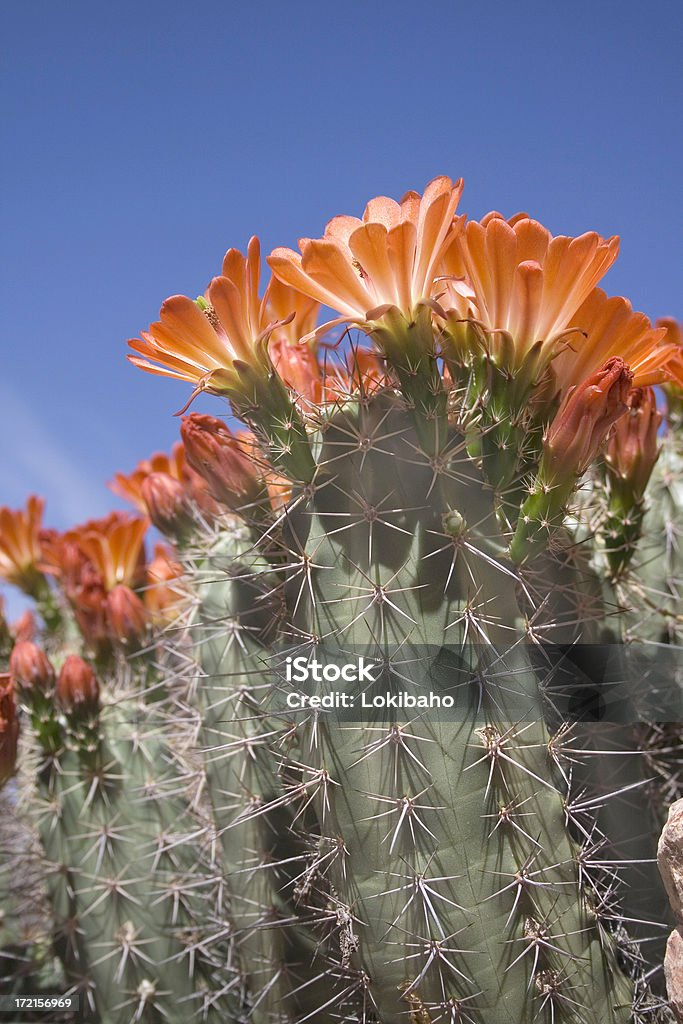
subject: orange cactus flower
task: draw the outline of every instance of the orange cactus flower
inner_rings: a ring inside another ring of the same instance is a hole
[[[182,606],[186,601],[187,595],[182,583],[184,572],[183,568],[175,559],[171,550],[163,544],[157,544],[154,550],[154,555],[147,567],[147,584],[144,594],[144,604],[153,622],[161,626],[167,625],[175,621]]]
[[[166,490],[174,492],[176,505],[183,506],[183,520],[193,521],[191,505],[195,505],[205,516],[214,517],[221,511],[209,494],[205,481],[188,465],[182,443],[178,442],[173,447],[170,454],[158,452],[143,461],[128,475],[117,473],[109,485],[112,491],[131,503],[145,516],[149,516],[162,532],[167,532],[166,527],[158,522],[160,510],[159,498],[164,505],[161,481],[166,481]],[[148,486],[151,477],[155,477],[156,485]]]
[[[653,328],[645,314],[635,312],[625,298],[609,297],[597,285],[618,255],[618,238],[604,239],[593,231],[575,238],[551,235],[546,228],[523,213],[507,220],[494,211],[479,222],[470,222],[449,248],[443,259],[444,292],[439,300],[451,322],[473,318],[484,328],[493,351],[503,346],[504,338],[512,339],[505,352],[512,354],[514,370],[534,347],[542,348],[536,374],[551,362],[563,392],[582,381],[612,357],[624,358],[633,372],[635,386],[645,387],[664,381],[669,375],[666,367],[674,348],[662,344],[664,330]]]
[[[42,576],[39,568],[42,555],[41,534],[44,500],[32,494],[28,499],[25,509],[12,510],[6,507],[0,508],[0,578],[19,587],[29,593],[33,593]]]
[[[44,555],[45,569],[60,579],[76,580],[82,576],[85,564],[100,579],[106,590],[110,590],[120,583],[136,587],[144,575],[145,556],[143,543],[148,521],[116,510],[101,520],[91,520],[64,533],[51,538]]]
[[[75,543],[94,567],[101,578],[106,590],[110,591],[119,584],[136,587],[144,578],[144,538],[148,525],[147,520],[131,516],[121,512],[113,512],[103,519],[90,521],[66,533],[64,539]]]
[[[276,324],[269,343],[269,353],[277,372],[285,383],[298,397],[310,402],[319,403],[322,396],[322,375],[316,354],[314,340],[302,341],[307,335],[310,339],[315,330],[320,304],[307,296],[293,290],[273,276],[269,284],[266,295],[266,302],[271,322]]]
[[[408,320],[412,319],[417,305],[432,298],[435,278],[444,252],[461,229],[465,217],[454,217],[464,183],[445,177],[436,178],[428,184],[422,197],[414,191],[406,193],[400,203],[386,197],[378,197],[368,202],[362,219],[350,216],[337,216],[327,224],[323,239],[300,239],[301,255],[288,248],[276,248],[267,260],[274,274],[282,282],[337,311],[341,317],[323,326],[322,331],[337,323],[353,323],[363,328],[391,308],[399,310]]]
[[[255,344],[262,334],[262,305],[258,297],[260,269],[260,248],[257,238],[251,238],[246,258],[235,249],[229,250],[224,259],[222,275],[213,279],[206,294],[206,301],[196,302],[183,295],[172,296],[163,303],[159,319],[140,339],[132,339],[128,344],[138,354],[127,356],[133,364],[148,372],[191,382],[200,390],[212,391],[212,380],[224,381],[225,375],[230,373],[235,359],[253,363]]]
[[[19,728],[13,685],[8,675],[4,674],[0,676],[0,788],[15,773],[17,757]]]
[[[632,371],[635,387],[646,387],[662,383],[670,377],[669,367],[676,350],[675,344],[666,338],[666,330],[662,327],[653,327],[646,314],[634,312],[629,301],[621,297],[608,297],[602,289],[596,287],[573,315],[569,325],[572,332],[552,363],[559,383],[566,388],[581,381],[595,371],[609,359],[616,357],[623,359]]]
[[[542,342],[551,355],[557,342],[570,325],[572,317],[615,260],[618,253],[619,238],[604,239],[593,231],[577,237],[555,236],[537,221],[522,213],[507,220],[494,211],[479,222],[471,220],[449,246],[442,261],[443,293],[439,298],[440,304],[456,316],[475,319],[489,332],[493,332],[492,345],[502,333],[511,336],[517,366],[537,342]]]
[[[665,342],[674,346],[670,360],[667,366],[672,380],[679,388],[683,388],[683,326],[674,319],[668,317],[659,319],[656,323],[656,327],[666,331]]]
[[[116,473],[113,480],[109,482],[109,488],[120,497],[129,502],[143,515],[148,515],[148,510],[141,489],[145,479],[152,473],[165,473],[183,484],[187,468],[182,443],[176,443],[169,454],[161,452],[155,452],[149,458],[142,460],[130,474]]]
[[[249,243],[246,257],[236,249],[230,249],[224,258],[221,275],[213,279],[202,299],[195,301],[183,295],[172,296],[162,305],[159,321],[152,324],[140,339],[132,339],[129,344],[136,354],[127,356],[133,364],[148,372],[190,382],[195,385],[191,401],[201,390],[220,395],[239,388],[239,375],[235,368],[244,364],[260,374],[269,373],[268,342],[275,331],[292,343],[301,337],[297,316],[302,317],[305,328],[311,327],[312,307],[287,289],[267,289],[263,297],[259,299],[260,261],[260,244],[255,236]],[[291,320],[294,324],[289,332],[281,333]]]
[[[98,655],[109,653],[111,643],[106,598],[107,594],[102,576],[79,545],[74,530],[68,534],[52,536],[45,552],[44,559],[45,570],[57,579],[74,612],[75,619],[88,647]]]
[[[273,326],[271,337],[273,341],[284,342],[291,346],[299,346],[303,338],[311,335],[315,330],[320,307],[320,303],[306,295],[288,286],[273,276],[268,285],[264,298],[266,321]]]
[[[72,608],[80,630],[89,648],[99,656],[109,653],[113,639],[107,595],[120,584],[136,589],[145,583],[145,562],[144,539],[149,521],[120,512],[113,512],[104,519],[89,521],[60,536],[56,535],[51,538],[44,556],[45,569],[58,579]]]

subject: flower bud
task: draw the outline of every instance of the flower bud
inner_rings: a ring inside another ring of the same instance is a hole
[[[628,492],[636,501],[642,498],[659,453],[657,439],[662,417],[656,406],[656,397],[652,388],[637,388],[632,392],[629,410],[616,424],[609,438],[606,460],[609,478],[613,486]]]
[[[55,681],[55,672],[44,651],[34,643],[30,641],[17,642],[12,651],[9,664],[10,676],[18,691],[37,692],[48,694],[52,691]]]
[[[195,524],[184,487],[179,481],[166,473],[151,473],[142,483],[141,492],[153,524],[163,533],[174,538],[180,538],[190,533]]]
[[[626,363],[620,357],[613,357],[571,391],[563,401],[546,435],[541,471],[545,483],[574,480],[582,475],[597,455],[612,426],[626,411],[633,375]]]
[[[130,650],[138,650],[142,644],[147,628],[147,617],[144,605],[138,596],[128,587],[124,585],[118,585],[107,595],[108,614],[112,632],[115,639],[121,644]]]
[[[1,675],[0,680],[0,788],[14,774],[16,767],[19,726],[12,682],[7,675]]]
[[[322,373],[315,354],[308,344],[291,344],[286,339],[270,342],[269,351],[274,365],[279,375],[286,385],[307,403],[320,403],[322,394]]]
[[[56,694],[58,702],[67,713],[75,713],[92,712],[96,711],[99,705],[99,685],[92,669],[79,655],[69,655],[64,662],[58,677],[56,687]]]
[[[204,478],[213,497],[231,510],[235,510],[260,503],[267,499],[267,492],[254,459],[249,455],[249,438],[233,435],[221,420],[208,415],[194,413],[185,418],[180,426],[188,463]]]
[[[69,595],[78,627],[89,650],[99,657],[107,657],[111,650],[106,590],[99,575],[94,568],[86,563],[82,568],[79,581],[70,591]]]
[[[12,625],[11,630],[15,644],[26,641],[33,641],[36,634],[36,623],[34,614],[30,609],[26,609]]]
[[[548,546],[554,533],[563,523],[566,504],[576,487],[577,482],[597,455],[613,425],[626,411],[633,375],[621,357],[614,357],[569,392],[563,401],[546,434],[543,451],[536,481],[523,505],[509,549],[512,560],[518,564]]]
[[[154,556],[147,566],[148,584],[144,594],[145,607],[153,622],[161,626],[167,625],[176,619],[181,605],[187,596],[181,582],[184,574],[182,566],[175,561],[170,550],[160,543],[155,547]]]

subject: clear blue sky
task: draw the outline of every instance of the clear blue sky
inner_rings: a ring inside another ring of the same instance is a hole
[[[172,416],[189,392],[184,385],[144,375],[125,362],[125,342],[156,317],[161,301],[174,291],[197,295],[217,270],[227,246],[244,247],[251,233],[259,233],[265,249],[318,233],[337,212],[359,213],[368,197],[419,188],[438,172],[466,178],[461,209],[477,217],[495,207],[508,214],[525,208],[559,234],[594,230],[622,235],[622,255],[606,281],[609,291],[626,295],[649,315],[681,315],[681,232],[681,7],[679,2],[467,3],[448,2],[234,3],[229,2],[8,0],[0,16],[5,49],[2,95],[2,256],[0,412],[0,503],[19,504],[31,489],[47,496],[50,522],[61,526],[112,507],[104,481],[176,439],[178,423]],[[219,402],[206,400],[200,409],[220,411]]]

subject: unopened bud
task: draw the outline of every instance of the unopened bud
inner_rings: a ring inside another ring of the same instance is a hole
[[[647,485],[659,453],[657,437],[662,418],[656,407],[655,392],[650,388],[638,388],[632,392],[629,410],[616,424],[609,438],[605,463],[605,475],[607,487],[607,514],[602,524],[605,551],[612,576],[616,579],[622,576],[631,563],[642,533],[645,509],[644,496]]]
[[[662,419],[661,413],[657,409],[655,392],[650,388],[637,388],[632,393],[629,410],[616,424],[609,440],[606,461],[611,484],[620,490],[627,490],[636,501],[642,498],[659,453],[657,438]]]
[[[141,485],[141,492],[153,524],[163,533],[173,538],[181,538],[191,532],[195,524],[185,491],[181,483],[167,473],[151,473]]]
[[[564,400],[550,426],[545,440],[541,474],[546,483],[562,480],[574,480],[583,474],[597,455],[611,428],[626,410],[633,374],[621,358],[615,357],[608,360],[601,369],[595,372],[574,388]]]
[[[249,440],[232,434],[221,420],[205,414],[191,414],[182,421],[181,430],[187,460],[194,470],[204,478],[213,497],[231,510],[237,510],[258,504],[267,499],[267,491],[254,460],[248,450]]]
[[[113,635],[116,640],[130,650],[139,649],[143,641],[147,628],[147,616],[144,605],[138,596],[128,587],[124,585],[118,585],[107,595],[108,613]]]
[[[621,358],[615,356],[573,389],[563,401],[545,437],[543,452],[535,485],[522,507],[515,532],[510,545],[510,554],[514,562],[519,564],[532,555],[547,547],[556,529],[562,525],[566,504],[576,487],[577,482],[598,454],[615,422],[625,413],[633,376],[629,368]]]
[[[46,694],[52,691],[55,681],[55,674],[52,666],[44,651],[34,643],[30,641],[17,642],[12,651],[9,664],[10,676],[18,691],[24,691],[28,694],[38,692]]]
[[[33,641],[36,634],[36,624],[35,617],[30,609],[26,609],[12,625],[11,630],[15,644],[27,641]]]
[[[270,354],[278,374],[287,386],[295,392],[295,396],[300,398],[309,403],[319,403],[322,395],[322,374],[315,354],[308,344],[292,344],[283,339],[276,341],[272,341],[269,348]]]
[[[69,655],[64,662],[58,677],[56,687],[56,695],[59,703],[66,712],[72,714],[77,714],[96,711],[99,704],[99,685],[92,669],[79,655]]]
[[[0,678],[0,788],[14,774],[16,767],[19,731],[19,724],[13,686],[9,676],[3,674]]]

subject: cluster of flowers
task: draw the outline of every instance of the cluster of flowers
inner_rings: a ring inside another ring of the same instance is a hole
[[[70,644],[85,654],[69,654],[57,674],[37,642],[39,629],[33,610],[27,609],[12,626],[7,623],[0,600],[0,658],[9,658],[9,673],[0,676],[0,786],[13,772],[17,754],[18,728],[16,694],[26,687],[38,687],[46,697],[54,698],[64,708],[97,702],[98,684],[93,668],[104,671],[112,658],[141,652],[159,631],[174,623],[185,602],[182,568],[170,543],[155,543],[152,558],[146,558],[145,539],[151,523],[170,540],[184,541],[200,523],[211,524],[231,510],[250,504],[278,508],[289,496],[288,482],[263,476],[253,452],[253,438],[247,433],[233,434],[220,419],[194,412],[181,421],[182,440],[169,454],[155,453],[127,475],[118,472],[109,487],[137,510],[134,515],[119,510],[61,533],[43,526],[44,501],[32,495],[23,509],[0,508],[0,580],[17,587],[34,601],[40,618],[63,631],[65,620],[71,619],[79,631]]]
[[[610,297],[597,285],[617,257],[618,240],[589,232],[576,238],[555,236],[525,213],[507,219],[495,212],[476,222],[456,213],[463,182],[439,176],[420,194],[408,192],[399,203],[381,196],[368,203],[362,218],[339,216],[329,222],[321,239],[301,239],[299,253],[279,247],[267,258],[273,277],[259,296],[261,266],[259,240],[251,239],[246,255],[230,248],[220,273],[198,299],[175,295],[163,303],[159,320],[131,344],[130,360],[143,370],[192,383],[191,401],[201,391],[228,396],[238,417],[253,425],[272,395],[280,395],[270,419],[287,418],[289,405],[305,420],[358,389],[389,387],[419,377],[425,361],[438,368],[437,388],[456,388],[469,361],[484,355],[529,407],[543,394],[553,393],[552,415],[544,426],[543,482],[565,498],[607,440],[606,464],[635,500],[642,496],[657,455],[657,435],[661,420],[653,386],[663,384],[674,397],[683,385],[683,339],[676,321],[663,320],[654,326],[623,297]],[[167,536],[182,542],[200,516],[209,521],[234,508],[277,508],[288,500],[292,473],[274,473],[252,433],[232,433],[220,419],[193,413],[181,421],[182,442],[169,455],[155,454],[128,476],[116,476],[112,489],[135,506],[136,516],[118,512],[60,534],[42,527],[43,501],[32,496],[25,510],[0,509],[0,577],[34,597],[45,621],[62,606],[70,608],[92,663],[143,647],[153,627],[170,621],[182,595],[181,570],[170,547],[159,545],[147,561],[143,541],[150,521]],[[30,612],[10,629],[0,612],[0,646],[14,647],[10,677],[0,676],[0,783],[11,773],[16,755],[17,725],[13,689],[38,673],[65,703],[97,685],[90,667],[75,654],[65,661],[56,683],[33,640]],[[328,367],[326,334],[343,325],[356,327],[373,341],[373,350],[357,349],[347,361]],[[339,314],[319,326],[322,306]]]
[[[383,355],[392,355],[392,339],[428,309],[432,330],[422,342],[448,363],[448,353],[457,350],[463,321],[476,324],[489,354],[515,376],[533,361],[535,381],[551,366],[555,385],[563,397],[616,357],[628,367],[632,387],[646,387],[674,379],[683,384],[683,355],[675,324],[666,320],[654,327],[643,313],[634,312],[626,298],[610,297],[597,286],[618,255],[618,240],[589,232],[575,238],[556,236],[525,213],[506,219],[496,211],[475,222],[456,214],[463,184],[441,176],[430,183],[422,196],[409,191],[399,203],[382,196],[369,202],[362,217],[338,216],[329,222],[321,239],[300,239],[300,253],[277,247],[267,259],[273,276],[259,298],[260,252],[258,240],[252,237],[246,257],[233,248],[225,256],[221,275],[213,279],[203,297],[172,296],[162,305],[160,317],[140,339],[131,340],[130,360],[142,370],[192,382],[195,394],[203,390],[232,396],[244,386],[244,372],[272,374],[272,367],[302,399],[319,403],[324,396],[320,363],[315,354],[317,340],[337,325],[354,325],[372,338]],[[340,315],[317,327],[320,307],[329,307]]]

